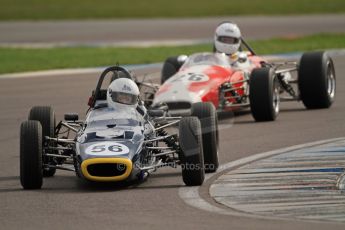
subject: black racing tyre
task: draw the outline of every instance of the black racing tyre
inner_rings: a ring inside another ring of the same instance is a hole
[[[163,65],[161,76],[161,84],[162,84],[171,77],[178,72],[183,63],[180,63],[178,60],[179,56],[173,56],[175,57],[170,57],[166,59]]]
[[[41,189],[43,181],[42,160],[42,129],[41,124],[37,121],[26,121],[21,124],[20,137],[20,180],[22,185],[24,189]]]
[[[184,183],[188,186],[195,186],[200,185],[203,183],[205,175],[204,167],[203,150],[202,144],[201,125],[199,119],[196,117],[185,117],[180,120],[179,127],[179,141],[181,150],[179,156],[181,163],[182,171],[182,175]]]
[[[47,106],[34,106],[30,111],[28,119],[31,120],[39,121],[41,123],[42,129],[42,146],[44,143],[44,137],[47,136],[51,137],[55,137],[55,124],[56,122],[54,110],[51,107]],[[45,177],[49,177],[53,176],[56,172],[56,168],[44,168],[43,171],[43,176]],[[46,164],[55,164],[52,158],[50,157],[44,157],[43,162]],[[57,152],[52,151],[50,153],[54,154]]]
[[[334,66],[332,59],[324,52],[310,52],[302,55],[299,66],[298,73],[298,86],[300,93],[300,97],[303,103],[307,109],[314,109],[329,108],[332,104],[334,102],[336,89],[336,78]]]
[[[258,68],[253,70],[250,77],[250,86],[249,95],[251,111],[253,116],[256,121],[274,121],[277,117],[279,113],[279,106],[280,102],[279,91],[279,83],[273,69],[266,67]]]
[[[201,123],[202,132],[203,150],[204,157],[205,171],[207,173],[215,172],[218,168],[219,165],[218,156],[219,141],[218,136],[218,119],[217,115],[216,110],[213,104],[209,102],[200,102],[192,104],[192,111],[191,115],[198,117]]]

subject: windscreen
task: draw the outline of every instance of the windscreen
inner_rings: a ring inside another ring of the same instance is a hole
[[[188,58],[181,68],[185,68],[198,65],[213,65],[226,66],[230,66],[229,61],[229,57],[224,54],[216,53],[197,53],[188,57]]]
[[[89,128],[93,128],[110,127],[129,126],[133,127],[134,126],[138,126],[139,124],[139,122],[135,120],[131,119],[108,119],[104,120],[93,120],[89,122],[88,121],[87,127]]]

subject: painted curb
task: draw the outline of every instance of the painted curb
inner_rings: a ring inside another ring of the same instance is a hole
[[[199,187],[180,187],[178,193],[181,199],[187,204],[198,209],[205,211],[212,212],[217,214],[237,216],[264,219],[272,219],[291,220],[291,218],[275,217],[270,217],[252,214],[242,212],[229,208],[221,208],[208,202],[199,195]],[[277,155],[283,154],[289,152],[312,147],[315,146],[345,140],[345,136],[340,138],[336,138],[307,143],[288,147],[267,152],[257,154],[244,158],[231,162],[221,165],[218,172],[206,175],[204,183],[208,181],[210,178],[214,177],[218,178],[225,173],[222,173],[246,164],[254,162],[259,160]],[[311,220],[306,220],[302,219],[298,221],[309,222],[325,222],[327,221]]]
[[[339,177],[338,183],[337,181],[337,186],[339,190],[345,190],[345,173],[343,174]]]

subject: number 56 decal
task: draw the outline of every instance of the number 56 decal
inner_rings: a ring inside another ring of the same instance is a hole
[[[123,144],[110,142],[100,142],[102,143],[93,144],[86,148],[85,153],[91,155],[121,155],[129,153],[129,148]]]

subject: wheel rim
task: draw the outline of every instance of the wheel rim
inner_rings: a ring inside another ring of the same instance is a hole
[[[276,80],[274,84],[273,95],[273,106],[275,114],[278,114],[280,109],[280,91],[277,83]]]
[[[328,95],[332,101],[333,98],[334,100],[335,92],[335,84],[336,84],[335,80],[335,76],[333,68],[331,63],[329,62],[327,66],[328,66],[327,73],[327,91]]]

